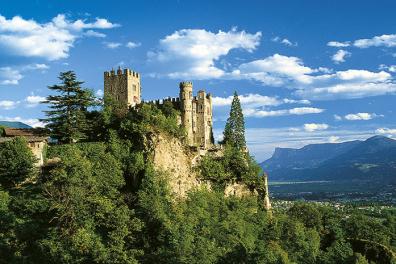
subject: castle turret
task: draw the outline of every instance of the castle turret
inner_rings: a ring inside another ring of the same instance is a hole
[[[180,102],[181,118],[182,124],[186,130],[187,136],[187,140],[189,145],[193,145],[194,141],[193,125],[194,126],[196,125],[192,122],[194,122],[193,113],[193,95],[192,97],[193,91],[193,86],[192,82],[182,82],[179,84],[180,90]]]
[[[126,110],[130,107],[132,107],[141,102],[141,95],[140,74],[129,69],[125,69],[123,70],[119,67],[116,73],[113,69],[109,72],[104,72],[104,92],[105,98],[111,98],[117,105],[120,109]]]
[[[195,135],[195,140],[200,147],[207,149],[212,143],[212,111],[211,106],[212,108],[211,96],[209,93],[208,96],[204,90],[199,90],[197,98],[197,132]]]

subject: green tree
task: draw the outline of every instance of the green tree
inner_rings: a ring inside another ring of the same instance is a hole
[[[47,253],[51,263],[55,262],[64,263],[136,263],[136,257],[139,253],[134,244],[135,239],[134,233],[140,229],[140,222],[134,215],[133,211],[129,209],[124,200],[120,190],[125,184],[120,164],[111,153],[107,152],[105,144],[97,143],[83,143],[85,144],[62,145],[51,151],[51,155],[60,157],[61,161],[50,171],[44,186],[47,200],[51,207],[54,216],[52,221],[53,225],[47,238],[40,242]]]
[[[230,115],[226,123],[223,135],[224,135],[223,144],[230,144],[234,147],[240,150],[246,147],[245,132],[245,127],[243,114],[242,109],[238,95],[235,90],[233,100],[231,106]]]
[[[21,137],[18,137],[14,139],[0,144],[0,183],[4,188],[9,188],[21,183],[25,180],[33,175],[34,171],[34,166],[36,159],[31,151],[28,146],[26,139]]]
[[[50,110],[46,111],[47,118],[41,120],[47,123],[46,127],[50,129],[52,136],[62,142],[70,143],[84,139],[87,137],[87,132],[89,128],[89,123],[87,119],[88,108],[96,104],[92,91],[88,89],[81,88],[82,82],[77,80],[76,75],[73,71],[69,71],[65,72],[61,72],[58,78],[60,79],[61,84],[48,87],[49,89],[58,93],[57,95],[49,95],[43,103],[51,104],[49,105]]]

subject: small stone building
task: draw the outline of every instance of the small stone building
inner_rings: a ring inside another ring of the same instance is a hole
[[[38,133],[33,129],[10,128],[4,128],[4,137],[0,137],[0,143],[4,142],[9,141],[16,137],[22,137],[26,138],[29,147],[34,155],[37,159],[37,161],[36,165],[41,167],[44,163],[44,161],[43,152],[48,140],[48,136],[44,136],[40,133]]]

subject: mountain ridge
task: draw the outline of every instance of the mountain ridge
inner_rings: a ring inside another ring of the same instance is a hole
[[[261,163],[261,167],[267,172],[272,180],[345,180],[366,179],[392,181],[396,181],[396,140],[382,136],[375,136],[362,141],[358,140],[339,143],[333,143],[315,144],[307,145],[299,149],[277,148],[271,158]]]

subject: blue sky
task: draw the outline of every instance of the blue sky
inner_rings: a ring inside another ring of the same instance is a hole
[[[99,95],[103,92],[103,72],[119,66],[130,68],[141,73],[143,98],[147,100],[178,95],[178,81],[189,80],[194,81],[194,90],[205,89],[213,94],[215,136],[220,139],[234,89],[239,93],[245,114],[247,139],[250,151],[260,161],[270,157],[275,147],[300,147],[308,143],[335,142],[365,138],[378,134],[396,138],[396,118],[394,114],[396,99],[396,22],[394,18],[395,2],[389,1],[212,1],[0,1],[0,120],[19,120],[35,126],[42,125],[37,119],[42,117],[46,106],[38,104],[49,92],[47,86],[57,83],[57,77],[60,71],[74,70],[79,78]]]

